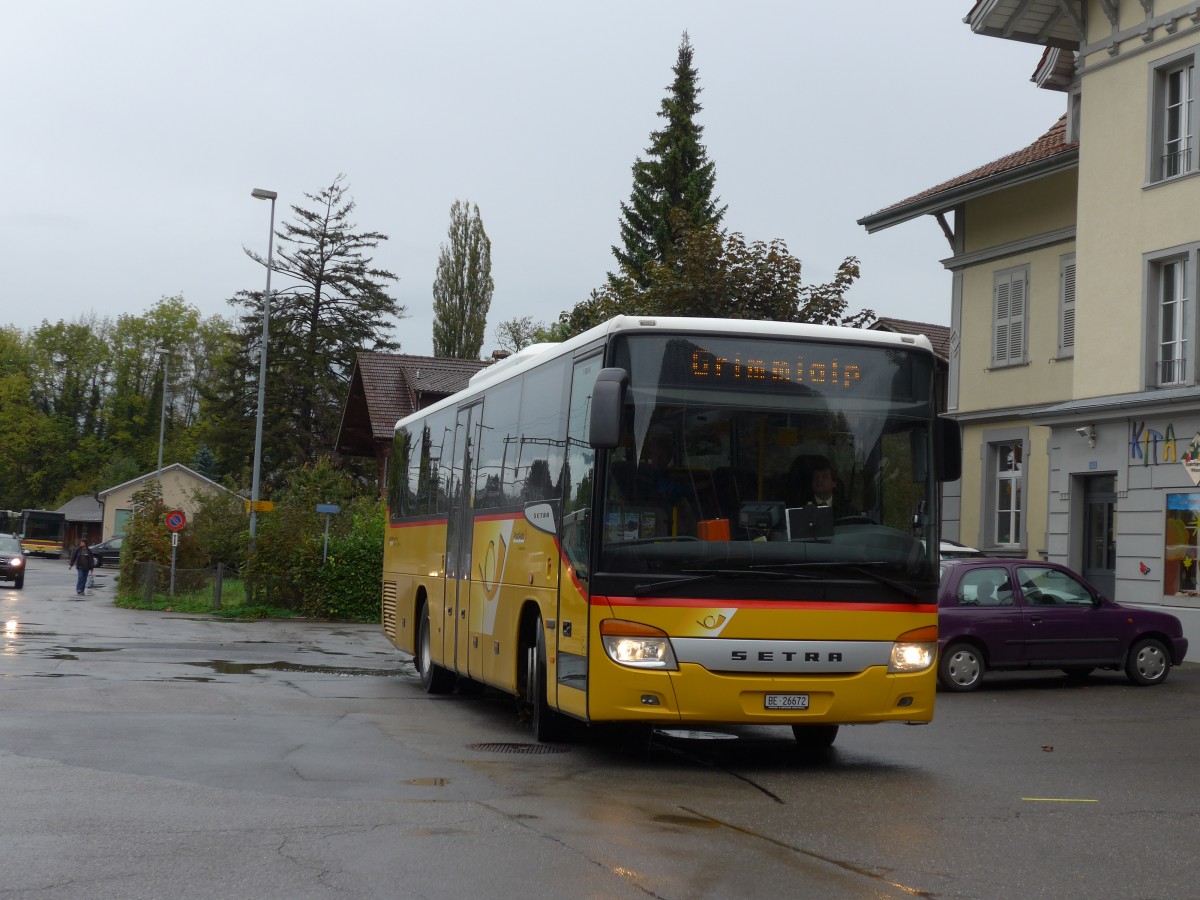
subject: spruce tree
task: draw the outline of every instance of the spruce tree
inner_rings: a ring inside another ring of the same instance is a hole
[[[451,207],[448,243],[441,245],[438,265],[433,288],[433,351],[435,356],[460,359],[478,359],[482,348],[487,316],[492,298],[494,285],[491,274],[490,241],[484,229],[478,206],[456,200]]]
[[[684,31],[673,70],[675,77],[657,115],[667,121],[662,129],[652,133],[646,159],[638,158],[633,165],[633,188],[629,203],[621,203],[621,247],[613,246],[612,250],[626,275],[643,287],[646,283],[646,264],[651,261],[664,262],[669,258],[681,233],[672,212],[682,209],[687,227],[694,228],[719,225],[726,209],[713,194],[715,183],[715,165],[708,160],[706,148],[701,142],[703,128],[694,120],[702,108],[698,101],[698,73],[693,64],[693,49],[688,36]],[[609,274],[610,282],[622,276]]]

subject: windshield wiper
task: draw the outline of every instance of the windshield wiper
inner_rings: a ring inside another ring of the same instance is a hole
[[[686,576],[662,581],[646,583],[634,586],[631,593],[638,596],[677,586],[721,578],[736,579],[746,578],[761,579],[812,579],[817,577],[799,573],[752,567],[751,569],[729,569],[701,570],[689,569],[681,570]]]
[[[763,567],[769,569],[833,569],[844,570],[860,575],[889,587],[906,596],[926,603],[929,598],[907,585],[874,571],[869,567],[891,567],[896,564],[886,561],[828,561],[826,562],[806,562],[775,564]]]

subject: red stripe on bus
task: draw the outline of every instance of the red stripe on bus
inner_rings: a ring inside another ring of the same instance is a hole
[[[389,528],[411,528],[415,527],[445,525],[449,522],[447,518],[438,518],[436,519],[425,519],[413,521],[389,522]]]
[[[710,599],[680,598],[609,597],[594,595],[590,598],[592,605],[695,608],[730,607],[738,609],[793,609],[797,610],[895,612],[918,613],[935,613],[938,609],[935,604],[860,603],[852,601],[839,602],[798,600],[794,601],[776,600],[717,598]]]

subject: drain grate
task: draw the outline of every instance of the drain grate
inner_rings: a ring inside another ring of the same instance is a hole
[[[467,749],[483,752],[500,753],[531,754],[551,754],[568,752],[568,747],[560,745],[541,743],[524,743],[491,742],[471,744],[467,745]]]

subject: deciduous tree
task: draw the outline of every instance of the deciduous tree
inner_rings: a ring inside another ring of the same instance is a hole
[[[433,351],[435,356],[460,359],[478,359],[482,348],[487,316],[492,298],[494,285],[491,274],[490,241],[484,229],[478,206],[455,200],[451,207],[448,242],[441,245],[438,266],[433,288]]]
[[[548,327],[545,323],[535,320],[530,316],[523,316],[501,322],[496,329],[495,338],[499,348],[510,353],[515,353],[526,347],[543,339]]]

